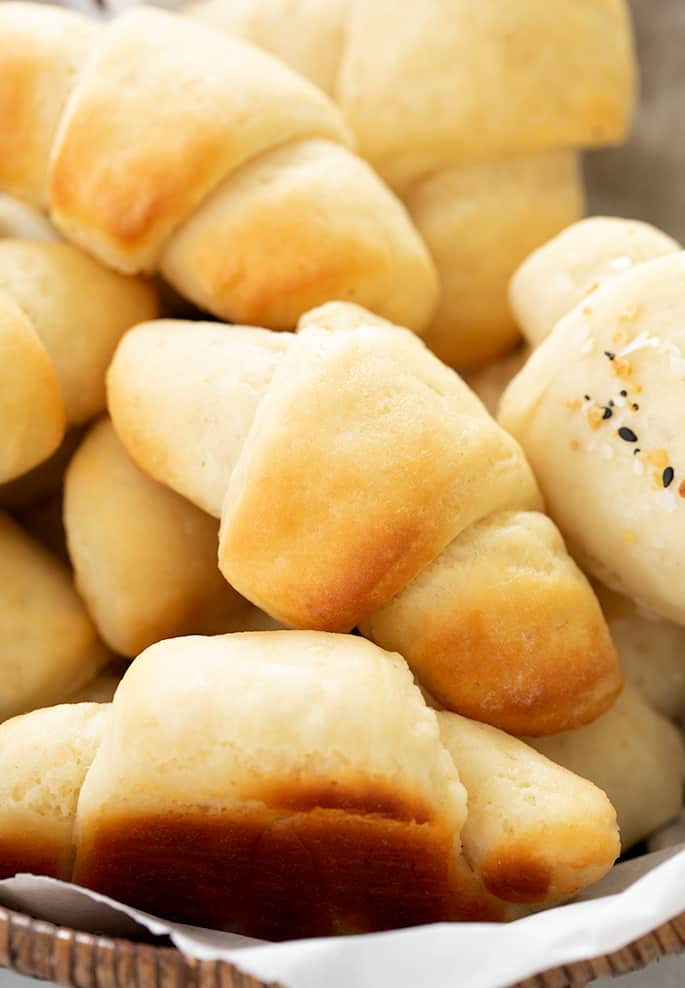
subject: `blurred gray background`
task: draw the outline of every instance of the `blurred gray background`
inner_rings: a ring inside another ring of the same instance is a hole
[[[635,21],[638,55],[641,67],[641,92],[639,109],[629,141],[624,147],[589,153],[585,156],[585,170],[588,187],[588,212],[605,213],[649,221],[685,243],[685,0],[631,0]]]

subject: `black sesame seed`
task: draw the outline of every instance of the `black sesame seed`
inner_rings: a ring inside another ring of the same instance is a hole
[[[623,397],[627,397],[628,392],[625,389],[620,391],[620,395]]]
[[[589,395],[585,394],[584,396],[584,400],[589,401],[591,400],[591,397]]]
[[[612,417],[613,413],[611,408],[607,406],[608,407],[604,407],[603,412],[603,417],[602,415],[603,420],[606,420]]]
[[[631,405],[633,411],[637,411],[639,410],[639,406],[637,403],[633,403],[632,406]]]
[[[641,452],[641,449],[639,448],[635,448],[633,452],[633,455],[635,455]]]
[[[615,404],[613,400],[611,398],[608,403],[608,406],[612,408],[616,405]]]
[[[674,470],[671,466],[667,466],[664,470],[662,474],[662,479],[663,487],[666,488],[670,485],[674,478]]]
[[[627,442],[633,443],[638,441],[637,435],[628,427],[623,426],[618,430],[618,434],[620,438]]]
[[[614,352],[608,351],[604,351],[604,355],[612,362],[615,358],[616,354]]]

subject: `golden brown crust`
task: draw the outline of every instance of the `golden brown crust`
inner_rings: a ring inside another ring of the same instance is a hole
[[[71,853],[59,843],[52,844],[44,834],[33,833],[28,835],[25,830],[13,834],[7,827],[3,827],[3,832],[0,836],[0,880],[12,878],[19,873],[27,873],[67,880],[71,878]]]
[[[539,514],[509,512],[492,515],[463,532],[413,583],[360,625],[365,635],[387,648],[400,648],[417,676],[444,707],[516,734],[546,734],[579,726],[596,718],[610,706],[622,686],[619,666],[601,610],[589,584],[567,554],[559,533],[548,519]]]
[[[161,258],[161,272],[186,296],[230,322],[265,325],[275,329],[294,329],[300,314],[330,299],[351,299],[420,333],[432,314],[438,295],[437,279],[431,258],[405,211],[367,164],[345,149],[326,140],[298,140],[255,157],[232,175],[202,204],[171,239]],[[287,244],[287,254],[273,247]]]
[[[318,809],[284,815],[264,807],[218,814],[192,812],[163,815],[114,817],[81,833],[74,875],[75,882],[154,913],[184,922],[234,930],[247,935],[276,940],[388,929],[453,919],[484,921],[503,919],[504,907],[476,889],[476,881],[454,865],[454,836],[430,826],[340,810]]]
[[[506,505],[538,506],[536,482],[516,445],[493,423],[459,378],[436,360],[413,335],[370,324],[338,333],[310,327],[300,333],[282,360],[258,411],[230,482],[222,516],[219,557],[221,571],[238,590],[288,626],[346,631],[404,587],[468,524]]]
[[[70,102],[62,124],[51,165],[49,200],[58,227],[122,271],[152,270],[165,238],[227,174],[262,150],[294,138],[315,134],[345,141],[346,131],[338,113],[319,91],[271,57],[244,43],[220,36],[204,26],[158,10],[144,8],[124,13],[104,33]]]
[[[96,29],[94,22],[72,11],[30,3],[7,2],[0,9],[0,35],[2,39],[2,71],[0,75],[0,179],[1,188],[39,207],[47,206],[47,178],[50,153],[61,115],[83,64]]]

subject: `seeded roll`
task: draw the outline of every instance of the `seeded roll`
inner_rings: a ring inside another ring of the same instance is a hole
[[[171,12],[140,6],[95,27],[86,17],[29,3],[13,2],[0,9],[0,111],[0,148],[3,152],[0,187],[14,193],[26,173],[26,198],[46,207],[58,232],[122,274],[159,273],[189,300],[218,316],[235,322],[264,323],[275,329],[291,329],[304,310],[332,298],[355,298],[420,332],[424,329],[437,300],[437,280],[432,260],[401,203],[367,164],[347,148],[352,139],[337,108],[312,84],[258,48]]]
[[[601,582],[663,618],[685,624],[685,599],[679,577],[682,554],[685,549],[685,445],[678,427],[678,400],[685,374],[685,306],[680,288],[685,270],[685,253],[676,253],[635,266],[602,286],[561,320],[508,387],[500,406],[500,422],[521,442],[542,489],[549,512],[569,542],[575,558]]]
[[[515,272],[510,285],[510,301],[513,314],[523,334],[532,346],[537,346],[552,330],[557,322],[581,301],[586,300],[591,303],[590,297],[595,290],[613,278],[646,261],[678,252],[681,248],[676,241],[651,225],[638,221],[604,217],[591,217],[569,226],[557,236],[530,254]]]
[[[18,871],[70,880],[73,862],[73,828],[78,798],[84,779],[101,741],[108,712],[107,705],[86,703],[45,708],[0,724],[0,879],[13,877]]]
[[[546,738],[524,739],[552,761],[589,780],[605,791],[616,811],[624,850],[629,848],[678,815],[682,806],[683,784],[685,780],[685,748],[680,731],[650,706],[632,686],[627,685],[612,708],[590,725]]]
[[[518,446],[490,418],[476,396],[413,335],[355,306],[333,303],[305,315],[296,336],[217,324],[148,323],[126,335],[108,373],[108,401],[113,424],[125,448],[140,468],[211,513],[222,517],[218,563],[229,583],[285,626],[344,632],[357,625],[376,642],[404,654],[421,681],[446,707],[511,731],[543,734],[593,719],[611,703],[622,683],[614,652],[594,592],[567,554],[556,528],[536,511],[541,503],[535,480]],[[493,619],[492,599],[502,597],[502,618]]]

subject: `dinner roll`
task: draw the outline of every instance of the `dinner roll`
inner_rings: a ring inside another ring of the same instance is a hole
[[[466,796],[450,757],[441,744],[435,714],[426,707],[403,660],[357,637],[307,632],[276,632],[173,639],[153,646],[135,660],[116,691],[108,730],[81,792],[78,809],[75,881],[151,912],[187,922],[231,929],[269,939],[383,929],[451,918],[500,918],[505,908],[487,895],[459,856],[459,833],[466,815]]]
[[[434,173],[408,187],[403,194],[413,220],[421,232],[437,266],[441,287],[439,305],[423,337],[435,354],[451,366],[471,367],[495,360],[514,345],[521,335],[508,305],[507,285],[519,265],[533,249],[582,216],[584,199],[577,152],[566,150],[492,156],[485,160],[460,163]]]
[[[515,272],[510,285],[510,300],[512,312],[523,334],[533,346],[537,346],[551,331],[559,320],[577,304],[590,295],[602,284],[640,263],[677,252],[681,249],[677,242],[651,225],[640,221],[594,216],[571,225],[557,236],[530,254]]]
[[[73,828],[78,798],[83,781],[101,740],[108,713],[108,706],[91,703],[44,708],[0,724],[0,879],[13,877],[18,871],[70,880],[73,858]]]
[[[222,515],[218,563],[230,585],[285,626],[343,632],[357,626],[380,645],[403,653],[423,684],[451,709],[511,731],[542,733],[565,729],[594,718],[611,703],[621,684],[616,657],[592,589],[567,555],[555,526],[535,513],[542,505],[534,478],[518,446],[491,420],[478,398],[412,334],[355,306],[334,302],[306,314],[296,336],[215,324],[151,323],[135,328],[124,337],[108,373],[108,401],[114,427],[132,459],[148,474],[212,513]],[[493,620],[492,599],[501,593],[507,603],[501,620]],[[509,525],[509,514],[525,514],[525,520]],[[482,544],[483,557],[471,558],[472,548]],[[509,581],[503,591],[502,567]]]
[[[0,238],[10,238],[37,241],[53,242],[59,240],[59,236],[44,214],[30,206],[5,194],[0,193]]]
[[[69,552],[75,571],[76,584],[103,639],[118,655],[133,656],[160,639],[191,633],[212,633],[241,629],[241,618],[252,607],[226,583],[217,566],[218,523],[175,493],[150,479],[131,462],[117,437],[108,418],[102,419],[91,429],[71,461],[65,477],[64,516]]]
[[[0,483],[5,483],[24,473],[49,456],[58,446],[64,433],[65,423],[65,409],[57,377],[48,353],[30,320],[9,294],[0,289]]]
[[[500,422],[521,442],[543,491],[547,507],[580,562],[594,577],[664,618],[685,624],[685,601],[680,574],[685,544],[685,439],[679,428],[680,389],[685,378],[685,298],[681,289],[685,272],[685,253],[676,253],[634,267],[602,286],[561,320],[505,391],[500,407]]]
[[[37,707],[61,701],[90,680],[109,659],[109,653],[99,640],[94,627],[74,589],[68,568],[27,534],[8,515],[0,514],[0,721]]]
[[[487,889],[499,897],[511,901],[533,903],[568,895],[604,876],[620,852],[616,814],[606,795],[591,783],[558,766],[522,742],[494,728],[451,713],[437,713],[441,737],[455,763],[468,795],[468,815],[462,833],[464,852],[479,873]]]
[[[387,649],[402,649],[417,677],[443,706],[476,719],[493,723],[511,733],[547,734],[598,716],[613,702],[621,683],[613,646],[599,605],[581,571],[569,556],[555,524],[538,512],[497,512],[468,527],[406,587],[360,623],[361,632]]]
[[[105,404],[105,373],[121,335],[133,324],[152,318],[157,314],[156,296],[151,286],[139,279],[126,278],[104,268],[85,254],[66,244],[34,243],[0,239],[0,288],[10,296],[31,322],[50,359],[60,387],[69,425],[84,422],[103,409]]]
[[[590,780],[605,791],[616,810],[624,850],[646,837],[657,828],[677,816],[682,805],[683,785],[685,778],[685,749],[681,735],[677,728],[653,709],[634,688],[627,686],[613,707],[593,723],[578,729],[528,742],[553,761]]]
[[[685,628],[640,610],[631,600],[599,585],[594,586],[617,651],[625,680],[635,688],[649,704],[666,717],[677,719],[685,714]]]

